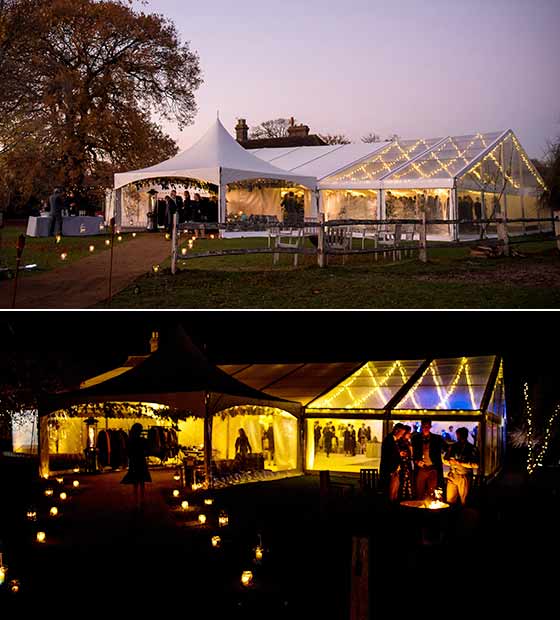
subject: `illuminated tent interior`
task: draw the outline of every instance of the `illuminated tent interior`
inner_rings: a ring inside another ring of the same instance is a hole
[[[234,444],[240,428],[245,430],[254,453],[261,454],[266,469],[276,472],[316,471],[321,470],[357,474],[363,468],[379,468],[381,442],[397,420],[417,428],[421,418],[428,416],[433,420],[432,432],[453,434],[460,425],[468,428],[471,441],[480,449],[480,473],[487,477],[493,477],[501,467],[506,435],[506,415],[502,360],[498,356],[328,363],[245,364],[212,366],[181,331],[148,357],[130,357],[124,366],[85,382],[80,390],[53,395],[40,409],[43,472],[47,466],[45,455],[53,451],[53,440],[48,447],[47,419],[49,414],[81,407],[80,420],[62,418],[74,443],[74,450],[81,452],[84,447],[83,419],[97,412],[91,408],[107,402],[142,403],[168,418],[154,423],[176,427],[180,445],[193,449],[204,447],[207,471],[219,472],[221,463],[230,463],[235,453]],[[328,456],[322,439],[326,424],[334,428],[335,441]],[[122,428],[123,420],[109,418],[108,425]],[[272,434],[273,445],[264,439]],[[354,446],[350,439],[354,429]]]
[[[263,432],[272,427],[274,446],[273,454],[266,453],[268,468],[275,472],[299,469],[297,439],[300,404],[266,394],[238,381],[222,370],[212,365],[179,327],[175,332],[169,333],[158,348],[149,356],[131,358],[121,367],[87,381],[79,389],[51,395],[44,399],[39,408],[39,451],[42,476],[48,472],[50,452],[53,446],[48,419],[56,419],[58,430],[63,429],[64,448],[83,453],[86,446],[83,428],[85,418],[106,416],[106,427],[126,430],[136,421],[140,421],[145,428],[153,425],[175,427],[180,445],[199,452],[208,476],[212,465],[225,465],[224,461],[233,461],[235,453],[235,441],[239,428],[245,428],[253,453],[261,453]]]
[[[538,197],[546,185],[512,131],[508,131],[428,139],[403,140],[365,145],[346,145],[289,149],[262,149],[253,151],[256,156],[290,172],[316,176],[320,193],[319,205],[327,220],[340,219],[419,219],[422,211],[426,211],[428,219],[460,220],[494,219],[498,213],[504,213],[508,219],[551,217],[539,206]],[[445,223],[429,225],[428,232],[432,237],[444,239],[468,238],[479,232],[474,223],[467,222],[459,226]],[[515,223],[508,226],[510,232],[519,234],[551,229],[549,223]],[[486,233],[495,234],[495,227],[491,226]]]
[[[506,416],[502,361],[496,355],[443,359],[373,361],[356,364],[255,364],[240,366],[221,366],[239,380],[257,389],[266,389],[267,393],[299,402],[304,406],[305,450],[305,471],[328,470],[347,473],[358,473],[361,468],[379,468],[381,442],[397,420],[413,426],[425,415],[433,420],[432,432],[438,433],[462,426],[469,428],[471,442],[476,442],[481,457],[480,472],[490,478],[500,469],[506,437]],[[327,457],[321,434],[327,424],[334,425],[336,438],[332,452]],[[351,424],[356,432],[356,448],[345,445],[344,434]],[[357,433],[362,426],[369,430],[369,438],[360,444]],[[322,432],[315,440],[316,425]]]

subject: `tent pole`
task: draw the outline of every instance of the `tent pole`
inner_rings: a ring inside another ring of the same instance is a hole
[[[223,184],[222,179],[222,169],[220,166],[219,171],[218,198],[218,224],[225,224],[227,215],[226,212],[226,195],[227,187]]]
[[[204,398],[205,398],[204,432],[204,457],[205,479],[209,489],[212,483],[211,474],[212,440],[212,416],[210,415],[209,400],[209,393],[205,392]]]
[[[48,424],[48,415],[41,415],[40,409],[38,412],[38,450],[39,472],[39,476],[45,479],[49,477],[49,447]]]

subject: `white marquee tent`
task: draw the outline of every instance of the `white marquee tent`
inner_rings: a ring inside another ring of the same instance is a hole
[[[128,172],[115,174],[115,190],[119,190],[126,186],[138,181],[166,178],[180,179],[180,178],[201,180],[218,186],[220,207],[219,212],[220,221],[225,221],[226,212],[225,203],[226,187],[229,183],[246,180],[268,179],[281,180],[306,187],[313,190],[316,186],[316,177],[302,174],[288,172],[256,157],[244,148],[229,134],[220,121],[218,118],[202,138],[191,147],[172,158],[149,168]]]

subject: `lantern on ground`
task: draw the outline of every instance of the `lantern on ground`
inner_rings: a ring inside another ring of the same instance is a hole
[[[207,498],[205,499],[204,500],[204,504],[207,505],[212,505],[214,501],[213,498]]]
[[[6,578],[7,572],[7,567],[2,565],[0,565],[0,585],[1,587],[4,583]]]
[[[79,467],[75,467],[74,469],[73,467],[73,472],[75,473],[79,473],[80,470]]]
[[[62,477],[57,477],[56,479],[57,483],[62,484],[63,484],[64,480]]]
[[[56,506],[52,506],[49,511],[49,515],[52,517],[56,517],[57,516],[59,512],[57,507]]]
[[[206,523],[207,519],[206,515],[204,514],[200,514],[198,518],[199,523],[203,525]]]
[[[180,478],[180,474],[175,474],[173,477],[174,480],[176,481],[180,481],[181,477]]]
[[[61,239],[61,235],[56,235],[56,242],[57,244],[60,243]]]
[[[262,561],[264,551],[262,546],[260,545],[258,545],[255,549],[255,560],[258,564],[259,563]]]
[[[65,492],[61,492],[59,496],[62,501],[65,501],[67,498],[67,493]]]
[[[66,252],[64,252],[60,254],[60,256],[61,260],[65,261],[68,255]]]
[[[223,527],[227,526],[229,522],[229,518],[226,512],[222,511],[221,511],[219,515],[219,520],[218,518],[219,526]]]
[[[48,488],[44,490],[44,495],[48,497],[52,496],[54,492],[52,488]]]
[[[73,480],[72,485],[74,488],[78,488],[80,486],[80,482],[77,480]]]
[[[165,234],[165,239],[168,240],[171,238],[170,234],[168,233]]]
[[[120,243],[122,240],[122,236],[120,235],[118,235],[117,239]]]
[[[108,246],[110,246],[111,242],[109,239],[106,239],[105,241],[105,245]]]
[[[253,584],[253,575],[252,571],[243,571],[241,577],[241,584],[245,587],[251,587]]]
[[[137,234],[136,232],[133,232],[132,235],[133,238],[135,238]]]
[[[37,513],[35,509],[29,509],[26,514],[27,520],[31,521],[32,522],[37,521]]]
[[[10,591],[11,593],[15,594],[19,592],[20,588],[20,584],[19,580],[15,579],[14,579],[12,580],[11,580],[9,585]]]
[[[181,250],[182,255],[185,256],[187,253],[187,248],[183,247]]]
[[[221,545],[221,537],[217,535],[211,538],[211,541],[212,547],[217,548],[219,548]]]
[[[185,500],[184,499],[181,503],[181,507],[183,510],[187,510],[189,507],[189,502]]]
[[[93,245],[89,245],[89,249],[88,247],[90,253],[94,252],[95,246]]]
[[[36,534],[36,541],[39,543],[45,543],[46,541],[46,533],[43,531],[38,531]]]
[[[174,498],[178,498],[180,494],[180,491],[176,489],[174,489],[172,493]]]

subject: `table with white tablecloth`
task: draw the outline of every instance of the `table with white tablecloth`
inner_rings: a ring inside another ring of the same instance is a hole
[[[99,216],[64,216],[62,219],[62,236],[87,236],[100,234],[103,223],[103,218]],[[27,235],[33,237],[45,237],[49,236],[51,221],[51,216],[40,216],[38,217],[29,217],[27,231]]]

